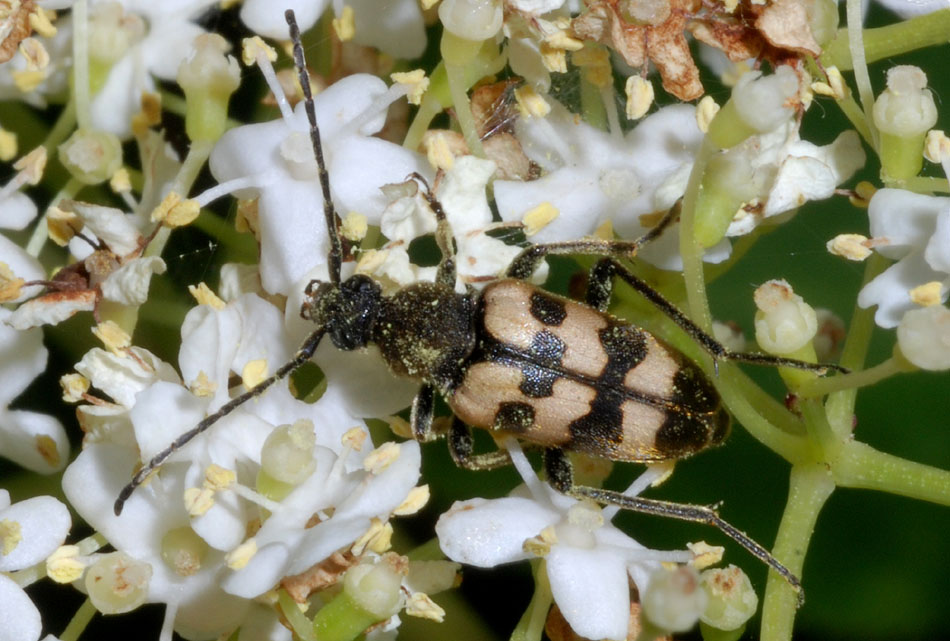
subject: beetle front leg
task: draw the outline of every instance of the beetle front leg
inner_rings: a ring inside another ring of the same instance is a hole
[[[544,450],[544,464],[549,483],[560,492],[578,499],[589,499],[602,504],[614,505],[622,509],[711,525],[717,528],[778,573],[799,594],[799,606],[805,600],[799,578],[762,546],[747,535],[720,517],[716,510],[708,506],[685,504],[627,495],[619,492],[574,484],[573,474],[569,460],[563,450],[552,448]]]
[[[410,417],[411,432],[415,440],[421,443],[427,443],[438,439],[439,435],[434,431],[433,426],[434,397],[435,391],[433,385],[423,384],[414,398],[411,406]]]

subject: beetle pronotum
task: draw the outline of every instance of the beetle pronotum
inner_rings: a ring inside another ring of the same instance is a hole
[[[514,259],[503,278],[486,286],[482,292],[455,293],[456,274],[452,232],[441,206],[420,175],[428,202],[437,220],[436,240],[442,254],[435,281],[414,283],[387,297],[373,279],[363,274],[341,280],[342,248],[299,32],[292,11],[285,13],[294,45],[294,56],[303,92],[324,203],[324,214],[330,240],[328,282],[311,282],[301,314],[317,326],[291,360],[254,388],[228,402],[147,462],[121,492],[114,506],[117,515],[133,491],[174,452],[223,417],[309,361],[325,334],[341,350],[355,350],[375,342],[393,373],[418,380],[422,385],[412,404],[410,425],[415,439],[425,442],[443,436],[432,429],[435,392],[443,396],[455,415],[447,435],[455,463],[469,469],[486,469],[511,462],[506,450],[475,455],[470,427],[489,429],[499,436],[511,435],[543,452],[549,482],[562,493],[632,510],[714,525],[800,589],[799,579],[756,542],[722,519],[713,508],[624,495],[615,491],[575,485],[566,452],[576,451],[617,461],[648,462],[682,458],[721,442],[728,435],[730,419],[711,381],[695,363],[649,333],[606,313],[614,277],[624,280],[685,331],[714,358],[821,371],[842,368],[753,353],[730,352],[616,259],[633,256],[640,247],[659,236],[678,216],[676,206],[651,231],[635,241],[581,240],[530,246]],[[545,256],[554,254],[585,254],[606,256],[592,268],[585,304],[551,294],[525,282]]]

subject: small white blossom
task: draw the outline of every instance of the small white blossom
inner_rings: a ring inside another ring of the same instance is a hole
[[[48,353],[43,344],[43,333],[38,329],[19,331],[6,324],[12,314],[7,310],[0,307],[0,455],[30,470],[46,474],[61,470],[69,458],[69,442],[61,422],[51,416],[31,411],[10,409],[10,405],[46,368]]]
[[[558,217],[531,238],[539,243],[580,238],[591,233],[608,220],[622,238],[636,239],[649,229],[643,217],[671,208],[684,193],[691,168],[704,136],[696,126],[694,106],[687,105],[666,107],[644,119],[623,138],[615,137],[578,120],[562,106],[555,104],[547,118],[519,118],[516,131],[529,157],[547,172],[540,179],[526,182],[497,180],[494,184],[496,202],[503,221],[520,221],[525,213],[545,203],[551,203],[559,212]],[[678,247],[678,225],[641,250],[640,257],[664,269],[681,269]],[[707,251],[705,261],[720,262],[729,255],[729,243],[724,241]]]
[[[0,605],[0,639],[12,641],[36,641],[40,637],[42,626],[40,614],[36,607],[20,585],[3,573],[22,570],[41,563],[64,542],[71,526],[70,514],[65,505],[55,498],[48,496],[38,496],[11,504],[9,493],[0,488]]]
[[[426,36],[422,14],[417,0],[389,0],[382,2],[375,0],[346,0],[345,4],[338,1],[333,2],[335,14],[340,17],[344,5],[352,9],[355,31],[353,39],[357,44],[375,47],[395,58],[409,59],[418,57],[423,53],[426,43]],[[329,0],[290,0],[277,4],[269,0],[246,0],[243,4],[240,15],[242,21],[251,29],[260,35],[280,40],[286,40],[288,36],[288,27],[283,13],[289,9],[294,10],[299,27],[303,33],[312,27],[330,4]]]
[[[629,580],[643,592],[653,571],[659,569],[661,561],[685,562],[692,558],[690,552],[658,552],[647,549],[609,523],[616,509],[603,510],[591,502],[577,500],[560,494],[538,480],[517,444],[509,441],[508,447],[516,466],[525,479],[530,493],[489,500],[480,498],[456,502],[449,511],[441,516],[436,526],[441,548],[450,559],[479,567],[487,567],[532,558],[531,549],[544,553],[547,573],[554,599],[565,618],[578,635],[593,639],[624,639],[627,635],[630,606]],[[646,472],[655,480],[654,470]]]
[[[261,257],[260,266],[263,286],[268,292],[288,294],[314,267],[326,264],[328,241],[322,206],[323,202],[303,102],[299,102],[293,114],[284,119],[239,127],[224,133],[210,157],[210,170],[220,182],[243,179],[250,185],[234,192],[239,198],[259,197]],[[367,74],[356,74],[339,81],[316,96],[315,105],[335,205],[341,212],[356,211],[366,216],[370,224],[377,224],[387,202],[379,189],[382,185],[401,181],[414,171],[425,173],[424,161],[420,156],[397,145],[372,137],[384,125],[387,88],[381,80]]]
[[[875,251],[897,262],[870,282],[859,292],[858,303],[863,309],[876,305],[875,320],[880,327],[895,328],[905,313],[916,307],[911,297],[911,289],[932,282],[940,282],[939,301],[946,302],[950,289],[950,198],[923,195],[897,189],[881,189],[876,192],[870,201],[868,213]]]

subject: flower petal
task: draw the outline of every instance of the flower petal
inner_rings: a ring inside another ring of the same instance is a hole
[[[621,557],[606,551],[595,549],[588,550],[555,544],[546,558],[546,567],[553,597],[564,617],[578,635],[591,639],[626,639],[630,612],[630,598],[626,567]]]
[[[42,623],[39,611],[24,590],[8,577],[0,574],[0,602],[3,606],[0,610],[0,641],[37,641],[42,631]]]
[[[20,541],[7,553],[0,552],[0,571],[13,571],[26,568],[42,561],[55,551],[65,541],[71,526],[71,518],[65,505],[51,496],[36,496],[16,503],[0,511],[0,523],[13,522],[18,524]]]

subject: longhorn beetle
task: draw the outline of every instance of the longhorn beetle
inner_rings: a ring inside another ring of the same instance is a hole
[[[683,458],[724,441],[731,421],[712,383],[695,363],[653,335],[606,313],[614,276],[626,282],[678,325],[716,359],[799,368],[823,373],[829,368],[846,371],[837,365],[821,365],[755,353],[730,352],[619,262],[661,234],[678,217],[677,205],[650,231],[635,241],[582,240],[533,245],[521,252],[508,267],[505,278],[490,283],[480,292],[457,293],[452,233],[442,207],[419,175],[427,200],[437,220],[436,241],[442,255],[434,282],[416,282],[387,297],[373,278],[359,274],[341,280],[342,247],[299,32],[292,10],[286,12],[296,65],[303,92],[318,171],[329,238],[329,282],[311,281],[301,313],[317,326],[294,356],[261,384],[231,400],[174,441],[139,470],[117,498],[114,511],[119,514],[130,495],[169,456],[220,419],[309,361],[325,334],[341,350],[357,350],[374,342],[393,373],[420,381],[422,385],[411,406],[411,428],[415,439],[425,442],[444,436],[433,429],[434,393],[442,394],[455,415],[447,434],[451,457],[462,468],[479,470],[511,463],[506,450],[475,455],[470,427],[487,429],[499,436],[513,436],[541,451],[549,482],[562,493],[636,511],[714,525],[776,571],[800,593],[800,580],[759,544],[721,518],[713,508],[624,495],[615,491],[575,485],[566,452],[579,452],[616,461],[651,462]],[[591,270],[585,305],[547,292],[526,282],[545,256],[579,254],[605,256]]]

